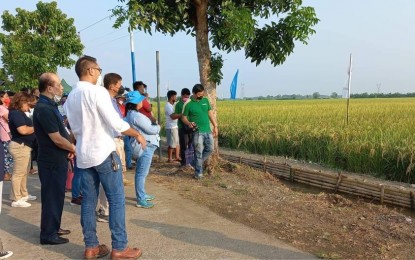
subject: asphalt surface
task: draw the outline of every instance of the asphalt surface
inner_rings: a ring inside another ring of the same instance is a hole
[[[141,248],[143,252],[142,259],[315,259],[313,255],[300,251],[268,235],[241,224],[232,222],[189,200],[184,199],[176,192],[149,180],[146,185],[147,192],[156,196],[155,207],[151,209],[144,209],[135,207],[135,197],[134,186],[126,186],[126,218],[129,246]],[[73,232],[65,237],[69,238],[70,242],[62,245],[40,245],[39,241],[41,204],[40,199],[40,183],[37,175],[30,175],[28,181],[28,189],[30,194],[38,196],[38,200],[31,202],[32,206],[28,208],[11,208],[9,199],[10,189],[10,182],[4,182],[3,193],[3,206],[0,218],[0,238],[3,244],[4,250],[11,250],[15,254],[9,259],[82,259],[84,250],[83,237],[80,222],[80,206],[70,206],[71,193],[67,191],[62,221],[62,228],[69,229]],[[111,246],[111,238],[108,223],[97,223],[97,232],[101,243]],[[127,178],[133,180],[133,172],[127,172]]]

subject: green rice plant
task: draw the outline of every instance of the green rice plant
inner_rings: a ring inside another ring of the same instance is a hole
[[[346,107],[345,99],[327,100],[257,101],[221,101],[217,102],[220,135],[219,140],[220,145],[253,153],[285,156],[326,165],[337,168],[371,175],[391,180],[410,182],[415,181],[415,121],[413,117],[415,110],[415,99],[359,99],[350,101],[349,125],[345,125]]]

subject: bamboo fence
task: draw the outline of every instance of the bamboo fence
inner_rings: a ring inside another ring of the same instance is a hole
[[[234,163],[244,164],[256,169],[269,173],[279,178],[305,184],[312,186],[337,192],[345,193],[377,201],[381,204],[386,204],[415,209],[415,189],[409,187],[405,184],[400,185],[384,182],[350,174],[342,173],[327,172],[320,170],[314,170],[304,169],[296,165],[292,165],[288,162],[281,162],[267,161],[267,157],[259,158],[253,158],[248,155],[234,155],[234,153],[227,151],[220,151],[220,157]]]

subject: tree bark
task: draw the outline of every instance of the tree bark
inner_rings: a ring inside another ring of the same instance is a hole
[[[205,92],[211,104],[215,120],[217,123],[216,95],[216,83],[209,81],[211,55],[209,43],[208,18],[207,12],[208,6],[208,0],[195,0],[194,3],[196,11],[195,27],[196,35],[196,48],[199,67],[200,80],[201,84],[205,87]],[[214,151],[211,157],[206,164],[208,174],[214,174],[214,169],[217,163],[219,155],[218,148],[218,138],[217,135],[214,139]]]

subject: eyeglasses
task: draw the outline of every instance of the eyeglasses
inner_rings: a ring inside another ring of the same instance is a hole
[[[102,69],[100,68],[96,68],[92,67],[89,69],[95,69],[99,71],[101,75],[102,72]]]

